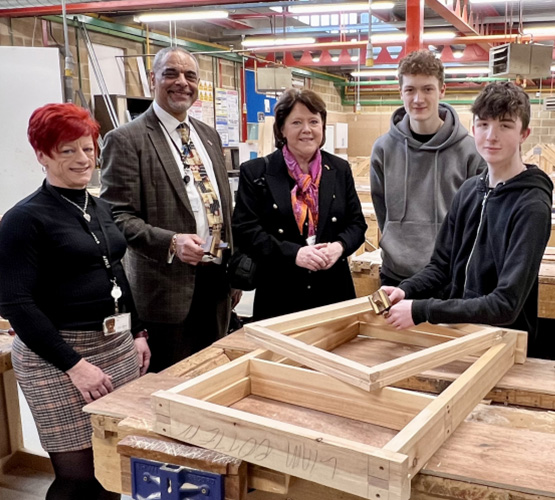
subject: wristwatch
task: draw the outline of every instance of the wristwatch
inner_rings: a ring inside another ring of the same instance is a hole
[[[140,331],[135,334],[134,335],[134,339],[141,338],[145,338],[147,341],[149,338],[148,332],[146,329],[142,329],[144,330]]]

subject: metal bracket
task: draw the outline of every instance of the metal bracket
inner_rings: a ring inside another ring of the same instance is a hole
[[[132,497],[136,500],[224,500],[224,485],[222,475],[193,469],[187,467],[135,458],[131,458]]]

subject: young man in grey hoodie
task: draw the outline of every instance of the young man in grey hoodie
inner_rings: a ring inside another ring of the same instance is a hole
[[[431,256],[438,231],[458,189],[465,180],[478,174],[486,167],[486,163],[476,150],[475,143],[451,106],[439,102],[445,93],[444,72],[443,64],[428,49],[411,53],[401,60],[398,70],[401,97],[404,105],[392,114],[390,131],[376,140],[371,157],[371,190],[374,207],[382,236],[380,243],[383,263],[380,274],[382,285],[396,286],[404,279],[412,276],[427,264]]]

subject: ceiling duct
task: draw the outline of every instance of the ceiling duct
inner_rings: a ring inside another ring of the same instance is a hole
[[[533,43],[528,44],[512,43],[509,43],[490,48],[489,55],[489,74],[491,77],[526,78],[530,79],[547,77],[551,75],[551,70],[553,46]]]

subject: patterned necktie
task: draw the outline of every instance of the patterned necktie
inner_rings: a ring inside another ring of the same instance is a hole
[[[190,170],[192,174],[195,186],[198,191],[204,207],[207,218],[209,228],[210,240],[208,246],[210,255],[221,258],[222,254],[222,250],[220,246],[223,223],[223,218],[221,212],[220,203],[217,193],[212,184],[201,159],[190,137],[190,127],[185,123],[181,123],[177,128],[180,134],[182,142],[182,159],[185,170]],[[184,179],[185,183],[189,183],[190,177],[185,173]]]

